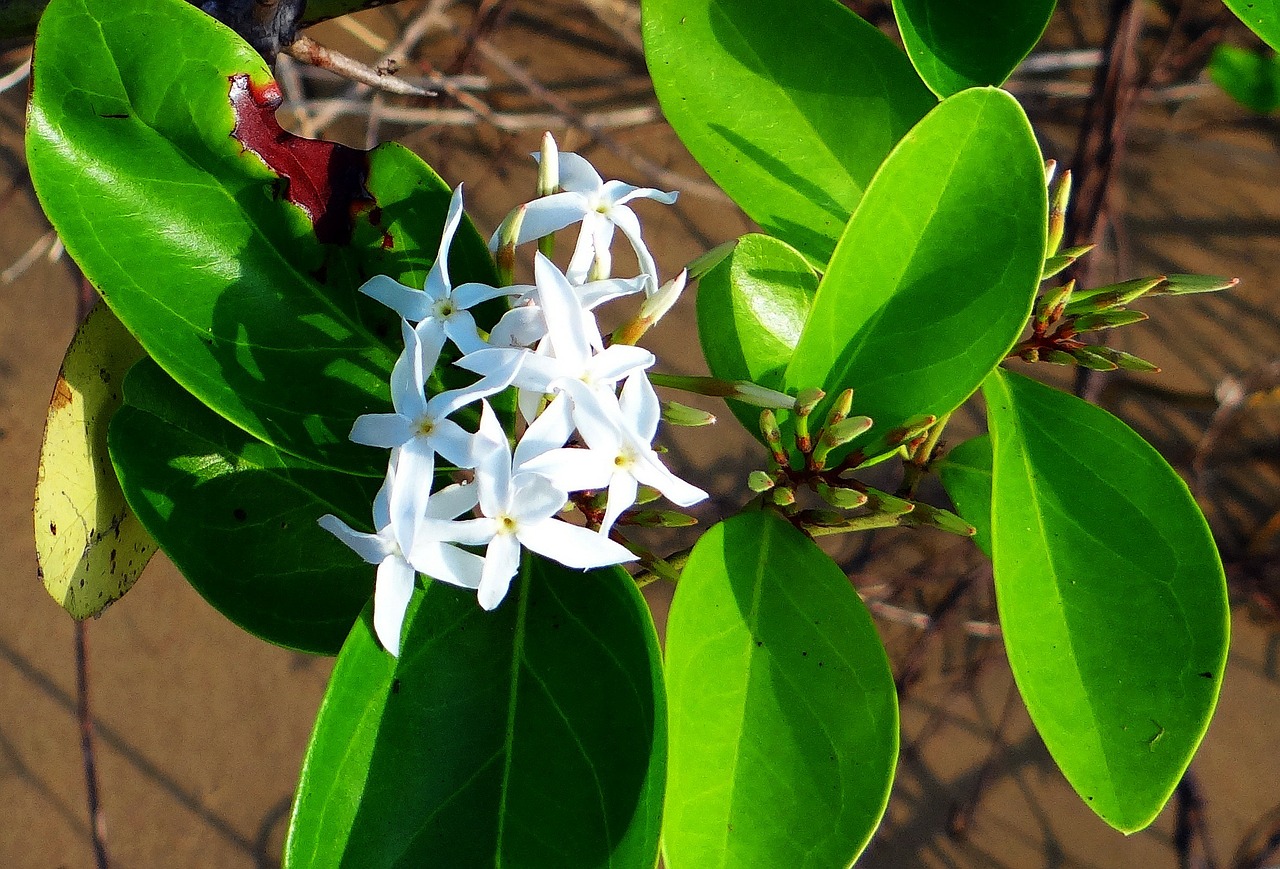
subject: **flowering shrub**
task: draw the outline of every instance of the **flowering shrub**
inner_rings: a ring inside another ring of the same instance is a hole
[[[51,0],[36,42],[28,143],[32,179],[49,217],[103,300],[69,350],[64,376],[93,367],[124,388],[84,394],[96,424],[67,448],[46,444],[45,471],[82,461],[94,485],[71,506],[102,524],[57,538],[55,473],[43,477],[36,519],[46,581],[74,616],[94,615],[125,591],[158,545],[215,608],[270,643],[338,657],[302,771],[284,859],[287,866],[654,866],[661,849],[669,867],[850,866],[870,840],[888,801],[898,749],[897,700],[887,659],[865,605],[815,537],[898,525],[971,537],[992,558],[1004,643],[1028,712],[1065,776],[1103,821],[1129,832],[1151,823],[1189,763],[1215,706],[1227,651],[1227,590],[1213,540],[1185,485],[1149,444],[1107,412],[1008,369],[1028,362],[1152,372],[1153,364],[1080,337],[1142,321],[1134,300],[1229,288],[1233,280],[1171,274],[1094,288],[1054,279],[1088,250],[1061,246],[1071,178],[1047,168],[1021,106],[998,86],[1038,40],[1054,4],[1024,3],[994,30],[930,0],[894,2],[906,53],[834,0],[803,0],[782,16],[765,0],[645,0],[645,48],[663,110],[696,159],[763,229],[714,251],[663,283],[638,217],[677,195],[602,179],[586,160],[543,141],[537,197],[513,210],[486,246],[465,215],[462,191],[393,143],[364,152],[286,134],[273,119],[281,96],[262,60],[236,36],[180,0]],[[661,424],[704,425],[709,416],[660,397],[654,387],[719,396],[761,442],[761,467],[746,476],[745,508],[705,531],[691,551],[657,554],[636,542],[631,529],[692,524],[684,512],[707,494],[668,469],[655,442]],[[693,281],[708,378],[667,375],[640,341]],[[981,390],[991,433],[935,455],[949,415]],[[663,656],[638,584],[678,579]],[[859,478],[868,466],[900,461],[902,486],[882,492]],[[918,500],[919,480],[937,471],[955,511]],[[619,232],[637,258],[638,275],[614,278],[612,247]],[[631,319],[606,337],[594,310],[616,300]],[[577,225],[573,251],[556,264],[557,233]],[[176,57],[156,32],[201,48]],[[535,283],[513,283],[522,255]]]

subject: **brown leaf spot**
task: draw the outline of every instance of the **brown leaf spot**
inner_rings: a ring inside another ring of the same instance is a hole
[[[376,205],[366,186],[369,168],[367,153],[333,142],[303,138],[283,130],[276,119],[275,112],[284,99],[275,81],[260,87],[253,84],[246,73],[230,76],[229,98],[236,120],[231,136],[283,179],[281,195],[302,209],[310,217],[318,240],[329,245],[350,243],[355,215]]]
[[[50,404],[52,410],[61,410],[70,404],[73,399],[74,395],[68,383],[60,374],[57,379]]]

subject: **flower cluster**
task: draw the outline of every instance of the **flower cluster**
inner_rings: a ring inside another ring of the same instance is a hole
[[[577,154],[558,154],[548,134],[541,157],[540,191],[547,194],[518,209],[518,230],[510,220],[491,242],[493,251],[540,239],[577,222],[582,226],[566,273],[540,252],[534,255],[534,285],[497,287],[473,283],[452,286],[447,255],[463,214],[461,184],[452,197],[437,259],[420,291],[383,276],[372,278],[360,290],[401,314],[404,346],[391,375],[392,412],[359,416],[350,434],[354,442],[391,450],[386,479],[373,505],[374,533],[359,532],[330,514],[318,522],[377,568],[374,602],[374,629],[384,648],[398,656],[403,618],[418,574],[477,591],[480,605],[488,611],[500,605],[517,570],[522,547],[574,568],[585,569],[633,561],[637,556],[609,535],[622,514],[636,502],[641,484],[656,490],[679,506],[691,506],[707,494],[670,473],[652,447],[662,408],[645,372],[656,362],[652,353],[629,343],[605,342],[593,313],[596,306],[618,297],[644,293],[643,322],[652,323],[669,308],[684,285],[684,275],[659,288],[654,260],[642,239],[638,219],[626,203],[642,197],[670,204],[676,195],[605,180]],[[447,342],[463,354],[455,365],[480,376],[471,386],[428,394],[428,381]],[[599,528],[582,527],[559,518],[574,492],[607,492]],[[487,398],[515,387],[524,431],[514,447]],[[634,279],[610,279],[610,248],[616,227],[637,254],[642,273]],[[506,296],[513,306],[486,336],[469,310],[485,301]],[[435,487],[437,454],[453,468],[473,470],[472,481]],[[479,430],[471,433],[449,417],[475,401],[481,403]]]

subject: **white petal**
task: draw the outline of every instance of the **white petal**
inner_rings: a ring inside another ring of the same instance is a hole
[[[559,154],[559,167],[560,185],[563,190],[586,194],[599,192],[604,186],[603,179],[590,163],[586,159],[575,153],[570,152]]]
[[[444,419],[436,421],[432,433],[427,439],[433,449],[457,468],[472,468],[477,460],[477,435],[473,435],[451,420]]]
[[[563,395],[557,395],[529,426],[517,444],[513,459],[513,465],[518,468],[528,461],[546,452],[563,446],[573,432],[572,403],[569,398]]]
[[[559,489],[569,492],[603,488],[608,485],[614,474],[613,457],[589,449],[573,448],[562,448],[548,451],[519,466],[521,470],[535,473],[547,478]]]
[[[383,483],[376,494],[373,504],[373,515],[375,528],[380,530],[386,528],[390,525],[390,495],[393,485],[397,462],[396,452],[393,451],[386,470]]]
[[[659,287],[657,266],[652,255],[643,241],[639,221],[635,214],[628,207],[620,205],[613,209],[609,215],[610,220],[622,231],[630,243],[637,257],[642,273],[651,276],[652,282],[647,292],[656,292]]]
[[[408,287],[385,275],[378,275],[368,280],[359,288],[360,292],[381,302],[405,319],[416,323],[429,313],[432,301],[423,291]]]
[[[521,526],[527,523],[535,523],[559,513],[567,501],[567,493],[549,479],[539,474],[523,472],[512,476],[511,497],[508,509],[512,518]]]
[[[413,592],[415,573],[412,567],[400,557],[394,555],[382,561],[378,568],[374,596],[373,619],[375,632],[382,646],[394,656],[399,656],[402,627],[407,607]]]
[[[516,295],[521,291],[519,287],[494,287],[476,282],[468,282],[453,289],[451,298],[457,307],[466,309],[498,297]]]
[[[588,211],[588,205],[584,196],[576,192],[567,191],[536,199],[526,205],[516,244],[523,244],[546,236],[581,220]],[[499,241],[500,228],[490,240],[490,251],[496,251]]]
[[[592,310],[600,305],[612,300],[644,291],[649,279],[644,275],[629,279],[612,279],[589,282],[577,288],[583,309]]]
[[[487,546],[484,565],[477,598],[483,610],[492,610],[496,608],[506,596],[512,579],[519,567],[520,557],[520,547],[516,538],[508,534],[499,534]]]
[[[442,300],[450,295],[451,283],[448,271],[448,253],[454,236],[463,216],[462,184],[459,184],[452,194],[443,230],[437,258],[426,279],[423,292],[434,302]]]
[[[485,377],[503,378],[512,377],[522,368],[525,361],[526,350],[514,348],[489,347],[469,353],[455,362],[457,366]]]
[[[596,211],[590,211],[583,216],[581,225],[573,253],[565,273],[567,278],[572,284],[580,285],[586,282],[595,257],[593,242],[594,236],[594,225],[606,219]]]
[[[517,536],[523,545],[533,551],[573,568],[586,569],[622,563],[634,560],[638,557],[625,547],[596,532],[555,519],[548,519],[520,529]]]
[[[548,326],[548,338],[556,358],[570,364],[580,364],[591,356],[590,336],[584,331],[581,313],[581,303],[572,285],[552,262],[539,252],[535,256],[534,270],[538,289],[538,299]]]
[[[622,378],[655,365],[656,359],[652,353],[642,348],[630,345],[617,344],[612,345],[590,359],[587,367],[588,381],[592,383],[612,385]]]
[[[317,520],[319,526],[333,534],[343,543],[355,551],[360,558],[371,564],[380,564],[392,550],[391,543],[379,535],[356,531],[340,519],[332,514],[326,514]]]
[[[606,512],[601,526],[600,533],[606,535],[610,532],[614,524],[624,511],[632,506],[635,502],[638,490],[638,484],[634,476],[628,473],[614,473],[609,485]]]
[[[416,570],[432,579],[473,590],[479,587],[485,562],[481,556],[468,552],[450,544],[433,541],[426,541],[421,545],[415,547],[410,559]]]
[[[604,184],[603,196],[613,206],[622,205],[640,198],[653,200],[666,205],[674,204],[677,200],[678,192],[667,192],[651,188],[636,187],[619,181],[611,181]]]
[[[541,310],[536,304],[528,304],[513,308],[505,313],[490,333],[489,342],[493,347],[528,347],[540,340],[546,335],[546,323]]]
[[[451,520],[476,507],[478,503],[478,488],[473,484],[459,483],[447,486],[436,492],[431,496],[424,515],[428,518],[439,520]]]
[[[687,507],[700,502],[708,497],[707,493],[699,488],[688,483],[675,475],[661,463],[656,453],[650,452],[638,460],[632,468],[632,472],[640,482],[660,491],[666,498],[679,506]]]
[[[399,449],[395,479],[390,498],[391,534],[403,551],[408,552],[413,545],[417,526],[425,513],[433,482],[435,452],[427,441],[420,437],[414,437]]]
[[[623,417],[630,425],[631,430],[648,444],[653,442],[661,416],[661,404],[654,389],[643,372],[628,376],[621,391],[619,404]]]
[[[424,521],[422,536],[424,540],[435,540],[441,542],[452,542],[469,546],[487,545],[497,534],[498,524],[494,519],[483,517],[476,519],[468,519],[449,522],[429,519]]]
[[[464,355],[489,346],[480,337],[477,325],[474,318],[470,312],[458,309],[451,314],[444,320],[444,330],[447,336]]]
[[[410,420],[399,414],[385,414],[365,414],[355,420],[349,438],[353,442],[374,447],[391,448],[401,446],[413,436],[413,427]]]
[[[476,446],[473,455],[475,463],[475,478],[478,488],[479,504],[484,515],[493,518],[506,511],[510,495],[511,475],[511,454],[507,437],[489,403],[485,399],[482,403],[482,412],[478,434],[484,443]]]

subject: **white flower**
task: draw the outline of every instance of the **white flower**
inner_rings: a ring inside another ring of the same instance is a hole
[[[639,347],[618,344],[598,351],[604,342],[590,313],[584,316],[579,297],[567,279],[549,259],[538,252],[534,265],[538,300],[545,318],[548,333],[536,352],[504,348],[488,348],[469,354],[457,363],[460,367],[492,378],[511,377],[509,382],[521,388],[521,410],[527,420],[533,420],[536,402],[529,402],[553,390],[552,383],[564,379],[576,380],[598,389],[611,390],[617,382],[632,373],[652,366],[656,360],[652,353]]]
[[[480,433],[488,448],[476,463],[476,485],[479,491],[479,506],[484,518],[443,523],[437,533],[441,538],[468,545],[485,545],[484,567],[478,590],[478,601],[485,610],[492,610],[502,601],[519,566],[521,546],[573,568],[586,569],[622,563],[637,558],[628,549],[600,534],[555,518],[567,501],[567,493],[544,475],[513,469],[511,452],[505,433],[486,400],[483,404]]]
[[[565,448],[548,450],[525,462],[521,467],[553,478],[570,491],[608,487],[608,501],[600,533],[608,534],[619,516],[634,503],[640,483],[656,489],[678,506],[687,507],[705,499],[707,493],[675,476],[662,462],[651,446],[661,415],[661,408],[656,394],[644,374],[634,374],[626,380],[619,400],[610,394],[588,389],[577,383],[566,383],[565,388],[574,400],[573,419],[589,449]]]
[[[413,589],[416,572],[420,571],[445,582],[471,589],[479,587],[484,559],[430,535],[431,521],[452,519],[475,505],[477,499],[472,487],[451,486],[435,494],[422,514],[393,517],[390,507],[391,494],[395,487],[396,468],[393,460],[373,504],[374,534],[356,531],[331,513],[320,517],[318,524],[356,552],[366,562],[377,565],[373,613],[374,629],[380,643],[394,656],[399,656],[403,620]]]
[[[488,344],[497,347],[531,347],[547,334],[547,325],[544,313],[537,299],[536,286],[518,285],[507,289],[520,294],[512,302],[512,308],[504,314],[491,332]],[[580,308],[587,317],[599,306],[612,300],[643,291],[649,279],[643,275],[636,278],[594,281],[573,287]],[[599,333],[597,325],[593,332],[598,339]],[[596,349],[603,349],[603,341]]]
[[[445,337],[425,324],[414,327],[402,320],[405,348],[394,366],[391,378],[391,395],[394,413],[363,414],[355,420],[349,439],[357,443],[381,448],[397,448],[398,475],[415,484],[395,486],[391,510],[398,515],[405,512],[417,515],[424,509],[434,473],[434,457],[437,452],[457,467],[468,468],[473,466],[472,451],[473,435],[447,417],[463,406],[508,387],[519,367],[505,369],[494,376],[484,378],[469,387],[441,392],[427,399],[426,383],[438,360]]]
[[[611,259],[610,250],[615,228],[620,229],[635,252],[642,272],[650,281],[647,293],[658,289],[657,267],[651,254],[643,242],[639,220],[627,203],[640,198],[650,199],[669,205],[676,201],[677,193],[637,187],[613,180],[605,182],[587,160],[574,153],[561,153],[558,159],[559,184],[563,192],[537,199],[527,205],[517,242],[522,244],[545,236],[581,220],[579,237],[567,271],[569,279],[576,283],[584,283],[595,262],[595,272],[602,277],[608,277]],[[496,251],[499,237],[496,233],[490,241],[490,249]]]
[[[451,199],[437,257],[421,291],[406,286],[385,275],[375,276],[360,287],[360,291],[382,302],[413,324],[430,323],[428,328],[448,337],[464,354],[484,346],[474,319],[468,309],[480,303],[510,293],[506,288],[497,288],[478,283],[466,283],[454,289],[448,270],[448,252],[463,214],[462,187],[460,183]]]

